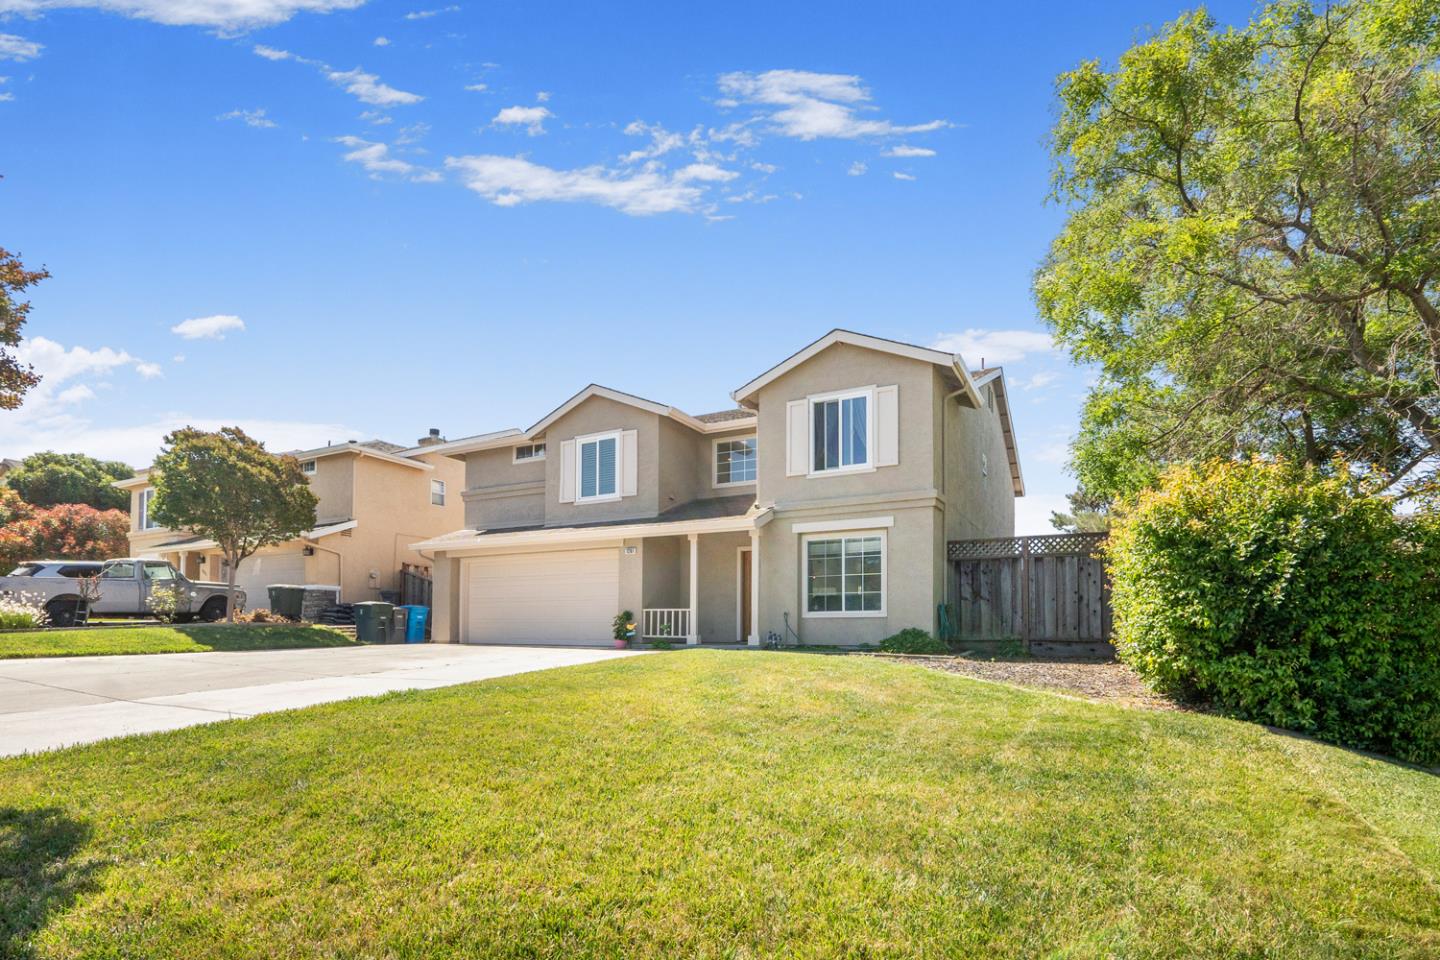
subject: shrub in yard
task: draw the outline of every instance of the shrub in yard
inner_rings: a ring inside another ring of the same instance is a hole
[[[0,630],[28,629],[44,626],[48,619],[44,608],[39,599],[22,595],[0,598]]]
[[[151,589],[147,602],[147,606],[152,614],[163,623],[172,623],[176,620],[183,602],[182,590],[178,587],[157,586]]]
[[[1118,654],[1155,687],[1187,699],[1208,701],[1243,718],[1303,731],[1340,744],[1377,750],[1419,763],[1440,763],[1440,515],[1396,516],[1392,500],[1360,492],[1344,473],[1330,478],[1291,464],[1250,461],[1175,468],[1164,475],[1157,489],[1143,493],[1115,525],[1107,548]]]
[[[945,654],[949,652],[947,645],[921,628],[906,628],[895,634],[880,641],[878,649],[882,652],[912,654]]]

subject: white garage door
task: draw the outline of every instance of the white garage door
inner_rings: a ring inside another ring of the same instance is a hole
[[[611,548],[476,558],[466,561],[465,585],[467,605],[465,642],[477,643],[607,644],[613,642],[611,621],[619,611],[619,549]]]
[[[274,584],[305,584],[305,558],[301,552],[251,556],[240,563],[237,573],[237,586],[246,592],[246,609],[269,608],[268,586]]]

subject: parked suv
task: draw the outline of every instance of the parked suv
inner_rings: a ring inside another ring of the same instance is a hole
[[[99,575],[104,563],[100,561],[80,561],[46,560],[24,562],[10,572],[9,577],[68,578],[84,578]]]

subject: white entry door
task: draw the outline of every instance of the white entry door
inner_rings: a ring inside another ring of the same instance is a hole
[[[464,642],[488,644],[515,643],[601,645],[613,643],[612,620],[619,611],[619,550],[607,548],[473,558],[464,561],[462,578],[466,608]]]
[[[251,556],[242,561],[237,572],[237,586],[245,591],[247,597],[245,605],[247,610],[270,607],[268,587],[273,584],[305,584],[305,556],[299,551],[293,553],[271,554]]]

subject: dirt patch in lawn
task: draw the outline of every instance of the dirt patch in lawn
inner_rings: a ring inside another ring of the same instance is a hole
[[[1117,661],[1097,661],[1020,659],[984,659],[950,656],[887,656],[882,654],[874,656],[964,675],[980,679],[1063,692],[1091,699],[1159,709],[1183,709],[1187,707],[1151,690],[1131,668]]]

